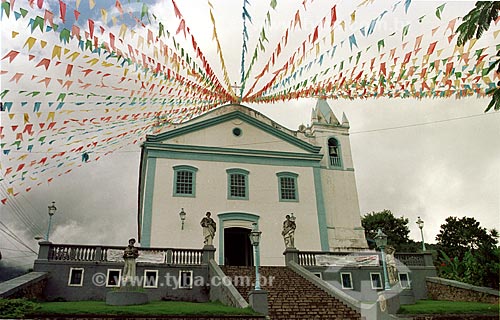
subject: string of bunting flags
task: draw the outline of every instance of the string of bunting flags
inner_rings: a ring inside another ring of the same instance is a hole
[[[434,7],[409,0],[393,1],[361,0],[354,2],[311,0],[287,1],[269,0],[265,2],[253,0],[227,3],[216,0],[198,1],[196,7],[176,0],[75,0],[4,0],[0,4],[2,44],[0,73],[1,79],[0,178],[5,190],[0,200],[4,204],[14,197],[90,163],[143,141],[147,135],[186,121],[226,103],[272,103],[320,96],[331,99],[406,98],[438,98],[484,96],[498,79],[498,74],[487,73],[492,59],[500,47],[496,42],[499,32],[496,22],[481,39],[474,39],[465,46],[456,46],[456,28],[465,12],[457,14],[444,2]]]

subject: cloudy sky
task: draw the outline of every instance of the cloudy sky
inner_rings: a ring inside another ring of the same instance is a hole
[[[500,228],[500,116],[498,112],[483,113],[489,99],[472,97],[463,99],[410,99],[328,100],[339,120],[344,111],[350,121],[351,142],[360,204],[361,214],[388,209],[396,215],[409,218],[412,239],[421,240],[415,221],[418,215],[425,221],[424,235],[427,242],[432,242],[447,216],[473,216],[486,228]],[[136,145],[130,145],[61,177],[18,196],[6,206],[1,206],[1,220],[31,247],[37,251],[35,236],[44,236],[47,226],[47,206],[54,200],[58,209],[53,221],[51,240],[56,243],[125,244],[127,239],[136,235],[137,193],[140,148]],[[309,124],[311,109],[315,104],[314,98],[267,105],[249,105],[294,131],[300,124]],[[238,7],[228,6],[214,11],[220,24],[219,31],[221,39],[231,39],[231,33],[241,33],[241,29],[231,27],[240,25]],[[18,265],[30,264],[23,255],[30,257],[28,253],[14,250],[27,250],[1,232],[0,245],[5,262]],[[204,25],[195,23],[206,9],[188,11],[184,5],[183,11],[187,21],[192,22],[193,33],[197,33],[209,52],[215,51],[211,43],[211,31],[204,30]],[[232,79],[238,79],[240,47],[232,48],[230,40],[224,40],[223,45]],[[415,17],[425,13],[432,15],[441,2],[427,1],[414,1]],[[468,11],[474,2],[453,2],[444,13],[452,17]],[[391,30],[403,26],[406,16],[389,21],[384,28]],[[314,17],[322,14],[319,6],[316,13],[303,21],[305,26],[312,24]],[[275,15],[275,29],[288,23]],[[289,17],[294,7],[283,9],[283,16]],[[253,12],[258,12],[262,2],[253,3]],[[165,3],[161,2],[153,10],[162,10]],[[8,86],[7,80],[2,76],[2,86]],[[7,52],[3,46],[2,57]],[[6,37],[2,33],[2,44]]]

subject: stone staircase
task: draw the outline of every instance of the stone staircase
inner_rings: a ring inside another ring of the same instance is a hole
[[[261,278],[261,288],[268,291],[269,315],[272,320],[305,319],[361,319],[361,315],[339,300],[331,296],[288,268],[284,267],[259,267]],[[227,276],[233,279],[233,283],[243,297],[248,301],[248,294],[254,288],[253,284],[255,280],[255,269],[252,267],[228,266],[220,266]],[[250,279],[246,284],[243,280],[245,276]]]

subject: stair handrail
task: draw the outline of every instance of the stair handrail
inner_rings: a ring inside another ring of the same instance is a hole
[[[238,308],[247,308],[249,305],[247,301],[243,298],[237,289],[233,285],[232,281],[224,281],[227,277],[223,271],[214,259],[210,259],[209,263],[210,273],[209,273],[211,283],[214,277],[218,277],[218,285],[222,287],[228,293],[228,297],[230,300],[231,306]],[[211,284],[210,291],[210,298],[215,300],[217,298],[224,304],[228,305],[227,301],[222,301],[221,296],[215,298],[215,292],[216,288]]]

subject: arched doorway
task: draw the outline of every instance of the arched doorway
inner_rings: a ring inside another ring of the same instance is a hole
[[[219,222],[218,225],[220,232],[218,232],[218,256],[220,265],[232,265],[253,266],[253,249],[250,243],[249,234],[251,232],[254,223],[259,225],[259,216],[255,214],[243,212],[226,212],[217,214]],[[227,247],[228,253],[225,252]]]
[[[234,266],[253,266],[253,249],[250,242],[249,235],[251,230],[246,228],[236,227],[224,228],[224,264]]]

